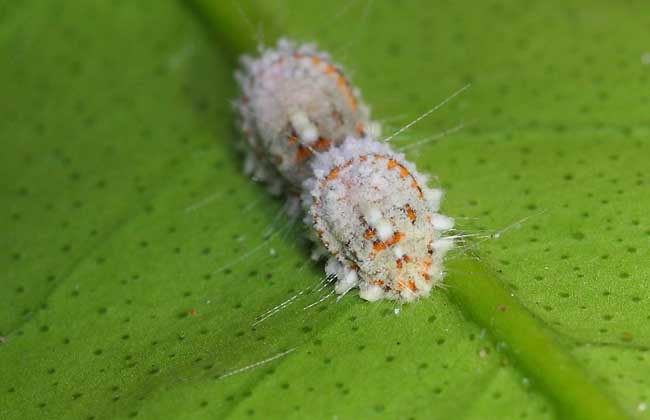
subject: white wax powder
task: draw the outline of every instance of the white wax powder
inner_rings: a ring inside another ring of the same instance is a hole
[[[275,48],[263,50],[258,58],[242,57],[242,68],[235,74],[243,94],[236,104],[240,112],[242,130],[247,139],[245,171],[255,179],[265,182],[273,194],[286,194],[289,200],[300,200],[309,234],[315,244],[314,259],[327,258],[325,273],[336,278],[335,291],[341,295],[357,287],[361,298],[371,301],[386,299],[411,301],[429,294],[433,286],[443,281],[443,256],[453,245],[453,240],[442,237],[442,233],[453,228],[453,219],[438,213],[443,191],[427,187],[427,177],[419,172],[403,155],[392,150],[388,143],[377,139],[380,134],[379,125],[370,121],[368,107],[362,102],[359,91],[351,85],[340,67],[332,63],[328,55],[309,45],[298,45],[282,39]]]

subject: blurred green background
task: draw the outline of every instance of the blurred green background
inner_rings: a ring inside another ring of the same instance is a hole
[[[244,176],[230,101],[238,95],[232,76],[234,65],[224,46],[185,2],[168,0],[23,2],[0,1],[0,222],[2,237],[0,306],[0,419],[240,418],[558,419],[557,396],[537,383],[546,374],[518,367],[518,353],[507,342],[491,340],[490,325],[473,323],[464,307],[449,299],[451,290],[439,290],[417,304],[367,303],[352,295],[303,309],[330,291],[304,293],[274,316],[252,327],[257,315],[317,283],[323,267],[310,261],[301,228],[281,214],[282,204]],[[508,229],[497,239],[475,241],[470,244],[513,294],[552,334],[562,348],[601,391],[594,399],[615,401],[630,418],[650,418],[650,215],[650,36],[650,5],[645,1],[386,1],[264,1],[271,19],[288,37],[316,42],[346,68],[387,133],[399,128],[470,81],[471,90],[394,141],[396,146],[408,145],[462,122],[474,123],[465,130],[407,153],[421,170],[438,176],[447,193],[443,208],[469,234]],[[265,25],[249,18],[256,13],[242,5],[241,19],[253,39],[264,39]],[[275,360],[237,374],[236,370],[277,356]],[[452,270],[449,281],[470,278]]]

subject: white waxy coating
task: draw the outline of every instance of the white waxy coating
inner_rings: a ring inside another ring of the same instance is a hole
[[[423,191],[425,199],[430,203],[432,210],[437,211],[440,207],[441,202],[444,194],[442,190],[438,189],[428,189],[427,191]]]
[[[397,245],[393,247],[393,253],[394,253],[396,258],[401,259],[405,254],[403,250],[400,246]]]
[[[383,219],[382,218],[382,214],[378,207],[372,206],[367,206],[365,213],[364,211],[364,216],[368,224],[373,227],[377,227],[378,222]]]
[[[330,57],[309,44],[296,45],[286,40],[280,40],[276,48],[263,50],[259,58],[241,57],[242,67],[235,75],[243,93],[236,104],[241,116],[241,127],[248,140],[246,172],[258,180],[273,184],[283,181],[292,189],[299,189],[302,182],[311,175],[308,163],[315,153],[319,153],[339,144],[349,135],[363,136],[370,130],[376,132],[379,125],[369,122],[369,110],[361,100],[358,90],[351,86],[339,66],[331,62]]]
[[[443,273],[442,262],[444,255],[453,245],[453,240],[441,238],[441,232],[453,228],[453,219],[437,213],[425,194],[430,193],[425,180],[403,156],[394,152],[385,144],[368,138],[358,139],[350,137],[340,146],[317,156],[312,165],[315,176],[304,183],[303,206],[307,213],[306,222],[314,227],[320,239],[331,255],[328,264],[328,273],[337,274],[336,292],[343,293],[353,287],[359,287],[361,297],[367,300],[394,299],[409,301],[428,295],[432,287],[441,281]],[[353,270],[356,276],[348,275]]]
[[[377,238],[382,241],[386,241],[390,239],[394,234],[391,223],[385,219],[381,219],[376,225],[375,230],[376,230]]]
[[[441,231],[446,231],[452,229],[454,225],[454,221],[453,218],[443,215],[439,214],[435,214],[432,218],[432,223],[435,229]]]
[[[291,124],[297,133],[298,136],[303,142],[308,144],[313,142],[318,139],[318,130],[316,126],[312,123],[304,112],[300,111],[290,112],[289,118]]]
[[[339,67],[331,62],[328,55],[318,51],[312,45],[297,45],[282,39],[275,49],[262,50],[260,58],[242,57],[242,69],[235,74],[243,93],[237,104],[240,113],[242,130],[248,139],[244,170],[254,178],[267,183],[270,192],[280,194],[288,190],[299,191],[310,235],[316,244],[312,257],[319,260],[329,253],[325,271],[336,278],[335,293],[344,294],[356,287],[361,298],[371,301],[390,298],[408,302],[428,295],[433,286],[440,282],[444,273],[442,264],[445,253],[453,247],[453,239],[441,237],[442,232],[453,228],[453,219],[437,213],[443,196],[442,190],[427,188],[427,177],[418,173],[413,165],[383,142],[376,141],[382,131],[380,125],[369,121],[369,110],[361,101],[358,90],[351,86]],[[290,202],[296,205],[297,199],[289,197]]]

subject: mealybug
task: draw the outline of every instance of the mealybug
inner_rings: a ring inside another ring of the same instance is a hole
[[[427,188],[427,178],[417,172],[414,165],[390,149],[387,144],[368,138],[358,139],[350,137],[341,145],[317,156],[312,163],[313,177],[304,182],[303,199],[307,226],[313,226],[317,236],[330,255],[325,272],[337,277],[336,292],[342,294],[355,287],[360,288],[360,296],[366,300],[391,299],[410,301],[428,294],[433,286],[443,278],[442,258],[453,244],[452,239],[441,238],[441,233],[453,227],[453,220],[437,212],[442,196],[442,190]]]
[[[244,55],[241,70],[236,73],[236,78],[240,85],[242,94],[237,104],[240,111],[242,129],[250,145],[246,160],[245,169],[248,174],[267,183],[272,193],[282,193],[287,185],[294,190],[299,190],[303,181],[310,175],[308,163],[313,155],[338,145],[349,135],[363,136],[371,132],[376,135],[378,126],[369,122],[369,110],[361,100],[359,91],[351,85],[339,66],[331,62],[328,55],[307,44],[298,46],[287,40],[280,40],[275,49],[266,49],[257,60]],[[277,178],[276,171],[283,177]]]
[[[329,255],[325,270],[330,278],[336,278],[335,292],[343,294],[356,287],[360,289],[360,296],[365,300],[392,299],[411,301],[429,294],[430,290],[443,279],[443,256],[453,245],[452,239],[442,237],[443,232],[453,227],[453,220],[438,213],[443,191],[427,187],[427,180],[404,156],[392,150],[386,141],[378,141],[379,125],[370,121],[368,109],[361,100],[358,89],[352,87],[340,68],[331,62],[328,56],[309,45],[298,46],[281,39],[275,49],[264,50],[259,58],[244,57],[236,77],[243,93],[237,104],[240,112],[242,129],[248,140],[248,152],[245,167],[247,173],[267,184],[273,193],[289,193],[292,201],[300,194],[306,224],[316,245],[313,255],[316,260]]]

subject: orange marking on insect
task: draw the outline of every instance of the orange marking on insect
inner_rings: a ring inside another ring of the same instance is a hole
[[[410,186],[418,191],[418,195],[421,200],[423,198],[423,194],[422,190],[419,186],[415,180],[413,180]]]
[[[374,281],[373,279],[373,284],[377,286],[381,286],[380,287],[384,285],[384,282],[383,281],[379,279],[375,279]]]
[[[337,84],[339,88],[343,93],[346,98],[349,105],[352,111],[356,111],[357,105],[356,100],[354,96],[346,79],[340,72],[336,71],[338,76],[337,79]]]
[[[356,111],[357,105],[356,99],[350,88],[349,84],[347,80],[343,74],[341,74],[340,70],[330,63],[325,63],[323,70],[324,74],[329,75],[336,75],[336,81],[337,85],[347,100],[349,105],[353,111]],[[315,66],[319,66],[323,62],[319,57],[312,56],[311,61]],[[294,54],[294,57],[299,59],[304,56],[300,54]]]
[[[324,151],[329,149],[332,143],[332,141],[328,139],[320,137],[319,138],[316,142],[315,141],[312,145],[313,148],[318,151]]]
[[[289,135],[287,139],[287,141],[291,144],[296,144],[298,141],[298,137],[294,135]]]
[[[310,156],[312,152],[308,148],[300,145],[296,151],[295,158],[296,162],[300,162],[306,159]]]
[[[430,281],[430,274],[429,276],[430,269],[432,265],[432,261],[431,258],[426,258],[421,264],[421,274],[424,279],[425,277],[425,280]]]
[[[408,282],[408,287],[411,291],[415,292],[417,289],[416,285],[414,281],[409,279]]]
[[[380,251],[385,250],[387,246],[387,244],[381,241],[375,241],[373,244],[373,252],[376,253]]]
[[[352,111],[355,112],[357,107],[357,103],[348,85],[346,83],[344,92],[347,98],[348,102],[349,105]]]
[[[344,165],[337,166],[331,169],[329,173],[321,183],[322,187],[323,186],[329,181],[331,181],[337,178],[341,170],[350,166],[353,162],[353,160],[352,159],[342,164]]]
[[[364,239],[368,240],[375,236],[375,232],[374,229],[368,228],[364,233]]]
[[[385,242],[385,243],[387,246],[391,246],[400,241],[405,235],[402,233],[398,231],[394,233],[392,237]]]
[[[337,76],[336,81],[338,86],[342,91],[347,100],[349,105],[353,111],[356,111],[357,105],[356,100],[345,77],[335,66],[330,63],[325,63],[324,67],[323,72],[327,75],[335,74]],[[323,62],[323,60],[316,56],[310,56],[311,63],[316,66],[320,66]],[[296,59],[300,59],[306,56],[299,53],[295,53],[294,56]]]
[[[355,124],[355,131],[361,136],[363,136],[365,133],[363,122],[359,121]]]
[[[388,169],[392,169],[398,166],[400,167],[400,174],[403,178],[407,176],[411,177],[411,187],[417,190],[419,199],[423,199],[423,194],[422,190],[417,183],[416,179],[413,176],[404,166],[400,164],[394,159],[383,156],[378,154],[374,154],[375,159],[378,160],[384,159],[388,159],[387,165]]]
[[[406,212],[407,216],[413,224],[415,223],[416,219],[416,214],[414,210],[408,205],[406,207]]]
[[[404,289],[405,285],[403,281],[401,280],[399,280],[395,289],[398,291],[400,291]]]
[[[398,269],[402,269],[403,267],[403,261],[401,258],[396,260],[396,268]]]
[[[338,73],[336,69],[333,65],[328,63],[325,68],[324,70],[325,74],[333,74]]]
[[[411,261],[411,258],[407,255],[405,255],[401,258],[405,261],[403,262],[407,262],[407,263]]]
[[[431,280],[431,276],[427,273],[426,272],[422,272],[421,274],[420,272],[421,276],[426,280],[424,281],[430,282]]]
[[[326,177],[326,180],[329,181],[334,180],[338,175],[340,171],[340,167],[334,167]]]
[[[359,156],[359,160],[362,162],[366,161],[367,160],[367,156],[363,155],[361,156]]]

